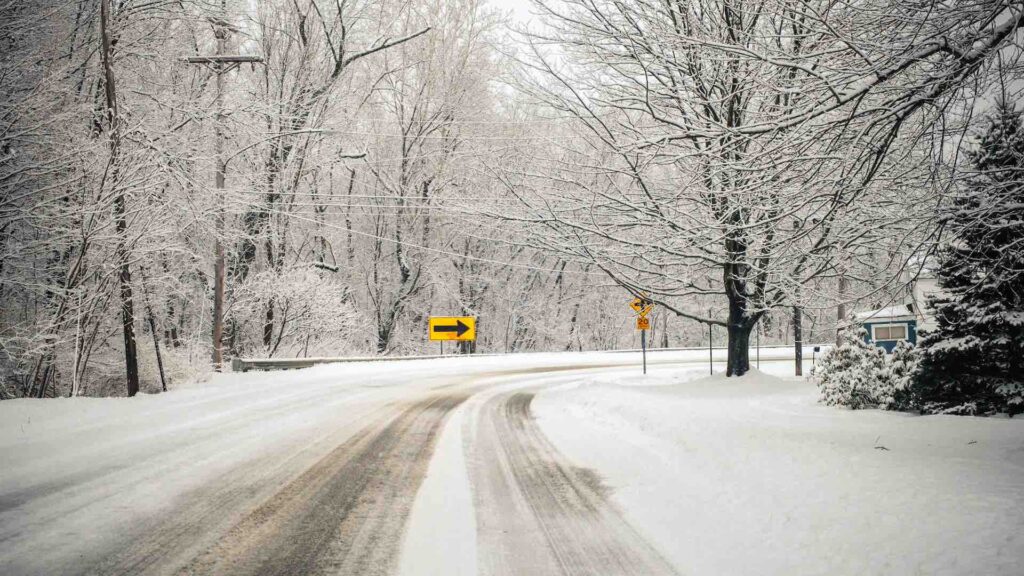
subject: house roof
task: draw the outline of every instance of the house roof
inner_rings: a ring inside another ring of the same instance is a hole
[[[859,322],[878,321],[913,320],[917,318],[914,313],[906,304],[901,304],[894,306],[857,313],[854,318]]]

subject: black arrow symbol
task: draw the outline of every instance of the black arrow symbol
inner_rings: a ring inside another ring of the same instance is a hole
[[[456,325],[435,325],[433,328],[434,332],[441,333],[455,332],[458,337],[460,337],[471,328],[460,320],[457,320]]]

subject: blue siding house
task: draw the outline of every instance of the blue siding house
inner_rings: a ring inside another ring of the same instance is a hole
[[[891,354],[898,341],[904,340],[916,345],[918,317],[911,305],[902,304],[885,308],[859,313],[855,316],[855,320],[867,330],[866,341],[884,349]]]

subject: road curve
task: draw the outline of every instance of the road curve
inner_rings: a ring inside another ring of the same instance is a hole
[[[152,470],[144,462],[154,449],[152,442],[133,444],[120,469],[83,469],[83,483],[31,488],[18,494],[0,514],[0,572],[8,574],[315,575],[324,574],[383,575],[397,572],[411,512],[443,428],[449,424],[461,426],[466,472],[475,515],[476,573],[494,575],[659,575],[676,573],[610,503],[598,476],[566,461],[542,434],[529,412],[539,381],[555,371],[574,379],[575,371],[596,366],[479,371],[472,375],[427,375],[417,382],[350,392],[343,404],[324,389],[311,396],[296,395],[285,404],[264,406],[209,425],[208,434],[189,436],[209,453],[230,456],[232,445],[271,423],[306,414],[316,420],[256,458],[237,458],[227,463],[188,461],[191,444],[167,445],[161,470]],[[148,487],[117,478],[144,479],[188,475],[189,466],[215,467],[219,473],[153,510],[116,510],[146,500]],[[81,536],[99,509],[107,511],[103,519],[116,530]],[[463,405],[468,417],[451,420],[454,410]],[[47,548],[51,555],[27,553]]]
[[[467,393],[437,394],[412,403],[396,415],[380,418],[331,453],[256,509],[215,544],[183,569],[180,574],[287,575],[350,574],[373,575],[390,573],[396,561],[403,526],[431,456],[434,441],[448,413],[466,399]]]

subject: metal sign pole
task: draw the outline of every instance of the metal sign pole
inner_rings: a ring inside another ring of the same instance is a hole
[[[646,375],[646,331],[641,329],[641,342],[642,346],[643,366],[643,374]]]
[[[709,351],[709,370],[711,375],[713,375],[713,326],[709,321],[709,343],[708,347]],[[708,318],[710,319],[712,311],[709,308]]]

